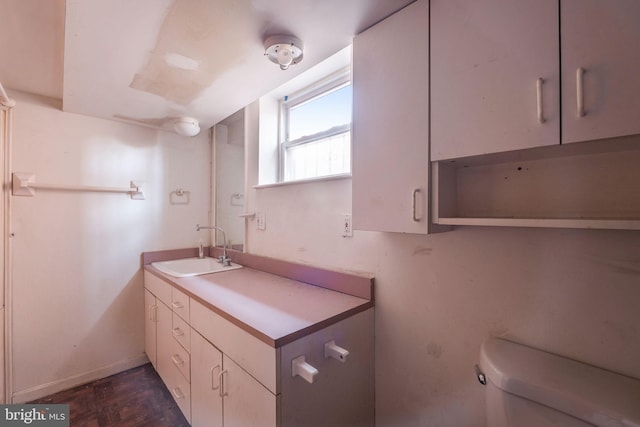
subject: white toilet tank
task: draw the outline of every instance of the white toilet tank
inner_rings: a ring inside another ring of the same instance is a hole
[[[640,380],[635,379],[502,339],[491,338],[483,343],[480,356],[480,368],[486,379],[486,410],[488,427],[543,427],[550,426],[573,427],[591,426],[614,427],[640,427]]]

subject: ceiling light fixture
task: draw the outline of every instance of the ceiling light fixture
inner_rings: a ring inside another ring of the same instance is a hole
[[[173,122],[173,127],[176,133],[183,136],[193,136],[197,135],[200,131],[199,121],[195,118],[187,117],[182,116],[177,118]]]
[[[303,44],[298,38],[288,35],[275,35],[267,38],[264,42],[265,54],[269,59],[272,62],[279,65],[282,70],[287,70],[291,64],[298,64],[303,58]]]

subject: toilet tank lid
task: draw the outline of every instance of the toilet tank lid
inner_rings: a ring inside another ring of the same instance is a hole
[[[499,338],[490,338],[482,344],[480,358],[480,366],[486,376],[492,384],[505,391],[545,405],[596,425],[601,426],[640,427],[640,380],[629,377]]]

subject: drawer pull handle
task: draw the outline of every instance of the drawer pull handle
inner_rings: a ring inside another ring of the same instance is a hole
[[[180,354],[176,354],[171,357],[173,362],[176,366],[184,364],[184,360],[178,355]]]
[[[178,301],[174,301],[172,304],[172,307],[176,309],[180,309],[184,308],[184,306],[182,302]]]
[[[220,369],[220,365],[215,365],[210,369],[211,383],[211,389],[214,390],[218,390],[220,387],[220,372],[219,374]],[[214,379],[217,378],[218,380],[218,385],[214,385]],[[218,371],[218,374],[213,375],[215,371]]]
[[[177,327],[173,329],[173,336],[176,337],[182,336],[185,335],[184,331],[183,331],[178,327]]]
[[[319,372],[315,367],[306,362],[305,356],[300,356],[292,359],[292,377],[299,376],[308,382],[312,384],[314,380],[315,376],[317,376]]]
[[[182,392],[179,387],[175,387],[173,388],[172,389],[172,393],[176,399],[184,399],[185,397],[185,396]]]

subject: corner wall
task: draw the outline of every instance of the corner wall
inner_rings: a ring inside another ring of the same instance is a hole
[[[36,190],[35,197],[12,196],[11,200],[13,269],[11,315],[13,402],[27,401],[146,362],[144,353],[143,290],[140,255],[144,251],[197,246],[200,237],[208,243],[209,233],[195,231],[195,224],[208,222],[210,149],[207,131],[192,139],[146,128],[62,112],[57,100],[15,93],[14,127],[12,171],[36,173],[36,183],[129,187],[129,180],[140,180],[146,183],[145,200],[137,201],[124,194]],[[172,206],[169,194],[177,188],[191,191],[190,204]]]

